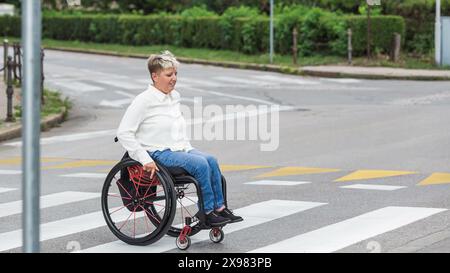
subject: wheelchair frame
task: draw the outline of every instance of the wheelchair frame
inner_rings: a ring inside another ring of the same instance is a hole
[[[195,178],[187,173],[184,169],[177,167],[166,167],[155,160],[155,163],[160,171],[155,173],[153,180],[149,180],[149,173],[143,171],[142,166],[139,162],[133,161],[126,152],[121,161],[114,166],[106,178],[103,186],[102,195],[102,210],[106,222],[111,231],[121,240],[129,244],[136,245],[148,245],[157,241],[166,234],[176,238],[176,246],[181,250],[185,250],[189,248],[191,244],[190,237],[205,229],[210,229],[209,236],[212,242],[217,243],[221,242],[225,238],[221,227],[213,227],[207,224],[204,217],[204,213],[203,200],[199,183]],[[111,218],[111,213],[108,204],[109,189],[115,177],[120,171],[120,179],[116,183],[125,182],[122,180],[127,180],[132,183],[136,190],[137,196],[131,197],[132,193],[128,193],[130,201],[125,205],[124,195],[120,194],[125,207],[130,211],[128,205],[132,203],[135,207],[134,214],[139,206],[139,211],[144,211],[151,223],[157,226],[155,231],[142,238],[134,238],[128,237],[120,232]],[[183,186],[189,185],[193,184],[196,190],[198,201],[197,200],[198,211],[196,215],[184,218],[183,228],[178,228],[172,225],[177,208],[176,204],[177,200],[184,198]],[[147,197],[147,191],[161,185],[165,194],[164,199],[167,205],[167,209],[162,218],[156,212],[154,201],[159,200],[157,196]],[[222,188],[225,206],[227,205],[226,190],[226,179],[222,174]],[[148,188],[143,197],[139,196],[139,186],[136,187],[136,183]],[[130,173],[131,166],[134,173]],[[123,174],[125,168],[127,173]],[[194,226],[191,224],[197,222]],[[139,182],[135,181],[139,178]]]

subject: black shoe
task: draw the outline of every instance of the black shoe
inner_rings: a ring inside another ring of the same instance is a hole
[[[239,216],[234,215],[227,207],[220,212],[216,212],[221,216],[227,218],[231,220],[231,223],[239,222],[243,221],[243,218]]]
[[[206,224],[216,227],[217,226],[223,226],[226,224],[231,222],[232,221],[228,218],[223,217],[219,215],[215,212],[214,211],[206,215]]]

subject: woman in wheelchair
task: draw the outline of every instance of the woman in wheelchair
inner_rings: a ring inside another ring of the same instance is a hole
[[[137,96],[125,112],[117,131],[117,139],[127,151],[130,158],[142,164],[142,169],[150,174],[150,181],[159,170],[156,162],[166,167],[181,167],[199,182],[203,201],[203,211],[199,211],[200,215],[199,219],[204,219],[207,225],[214,227],[221,226],[230,223],[238,222],[243,220],[240,216],[236,216],[227,208],[222,187],[222,175],[216,158],[193,148],[186,135],[186,122],[180,111],[180,95],[175,89],[177,78],[177,70],[179,63],[171,52],[165,51],[158,55],[151,55],[147,63],[153,84],[149,85],[147,90]]]

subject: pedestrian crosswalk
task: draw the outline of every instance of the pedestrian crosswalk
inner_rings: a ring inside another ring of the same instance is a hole
[[[48,64],[46,79],[45,83],[48,87],[56,89],[69,94],[78,96],[89,95],[94,101],[96,96],[91,96],[92,92],[99,93],[100,100],[95,103],[99,106],[110,108],[126,108],[131,102],[133,97],[147,88],[150,79],[139,76],[132,77],[124,75],[114,75],[86,69],[75,69],[61,66],[54,64]],[[286,75],[254,73],[256,74],[244,75],[241,77],[217,75],[212,77],[202,78],[197,78],[189,76],[179,76],[178,88],[192,92],[197,93],[202,96],[212,96],[216,98],[220,97],[225,100],[231,99],[248,101],[251,97],[234,96],[228,92],[224,93],[219,91],[224,88],[229,88],[233,87],[242,88],[256,87],[261,88],[271,88],[275,87],[298,88],[323,86],[327,87],[340,85],[346,87],[360,83],[362,81],[355,79],[345,79],[325,80],[317,78],[306,78]],[[267,102],[253,98],[255,102],[266,104]],[[185,103],[194,103],[192,99],[182,101]],[[60,72],[62,69],[66,72],[64,75]],[[102,96],[100,92],[105,92],[106,96]]]
[[[242,216],[245,220],[241,222],[227,225],[222,229],[234,244],[226,247],[234,248],[236,252],[246,251],[254,253],[323,252],[335,252],[363,241],[417,222],[447,212],[446,208],[399,206],[381,206],[358,215],[353,215],[346,219],[339,219],[329,216],[333,223],[304,232],[297,226],[300,218],[303,225],[314,224],[314,217],[327,217],[330,208],[337,204],[321,202],[294,200],[273,199],[256,201],[234,210],[236,214]],[[91,253],[158,253],[170,251],[177,251],[173,237],[163,236],[159,241],[147,246],[133,246],[116,239],[111,241],[113,237],[106,225],[99,203],[98,210],[75,216],[65,215],[59,219],[41,223],[40,242],[45,242],[79,234],[99,234],[93,237],[106,238],[92,246],[89,242],[79,242],[81,246],[86,243],[90,248],[81,248],[76,252]],[[99,199],[100,193],[67,191],[41,196],[41,210],[69,204],[81,204],[90,200]],[[18,228],[0,233],[0,252],[18,251],[22,245],[22,230]],[[6,221],[7,217],[21,214],[21,200],[10,202],[0,203],[0,223]],[[244,236],[254,229],[259,229],[264,227],[264,236],[258,236],[258,247],[249,248],[245,245],[235,244],[239,241],[239,236]],[[191,237],[193,248],[201,248],[209,244],[200,244],[209,240],[209,231],[205,230]],[[300,230],[298,235],[283,236],[276,226],[279,221],[286,223],[292,222],[291,231]],[[130,212],[116,208],[110,209],[115,212],[115,221],[124,221],[130,217]],[[142,217],[146,214],[135,214],[136,219]],[[15,189],[0,188],[4,192]],[[275,242],[270,238],[284,238]],[[214,251],[214,244],[207,249]],[[102,236],[106,233],[111,234],[109,237]],[[226,238],[221,244],[227,244]]]
[[[440,212],[446,211],[446,209],[411,207],[386,207],[346,220],[303,234],[282,241],[271,245],[250,251],[259,253],[264,252],[292,252],[299,253],[304,252],[327,253],[337,251],[344,248],[361,241],[398,228],[433,215]]]

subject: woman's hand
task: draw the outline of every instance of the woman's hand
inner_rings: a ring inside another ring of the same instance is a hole
[[[153,177],[156,171],[160,171],[159,170],[155,163],[153,162],[146,164],[143,166],[143,170],[147,172],[151,172],[150,179],[153,179]]]

